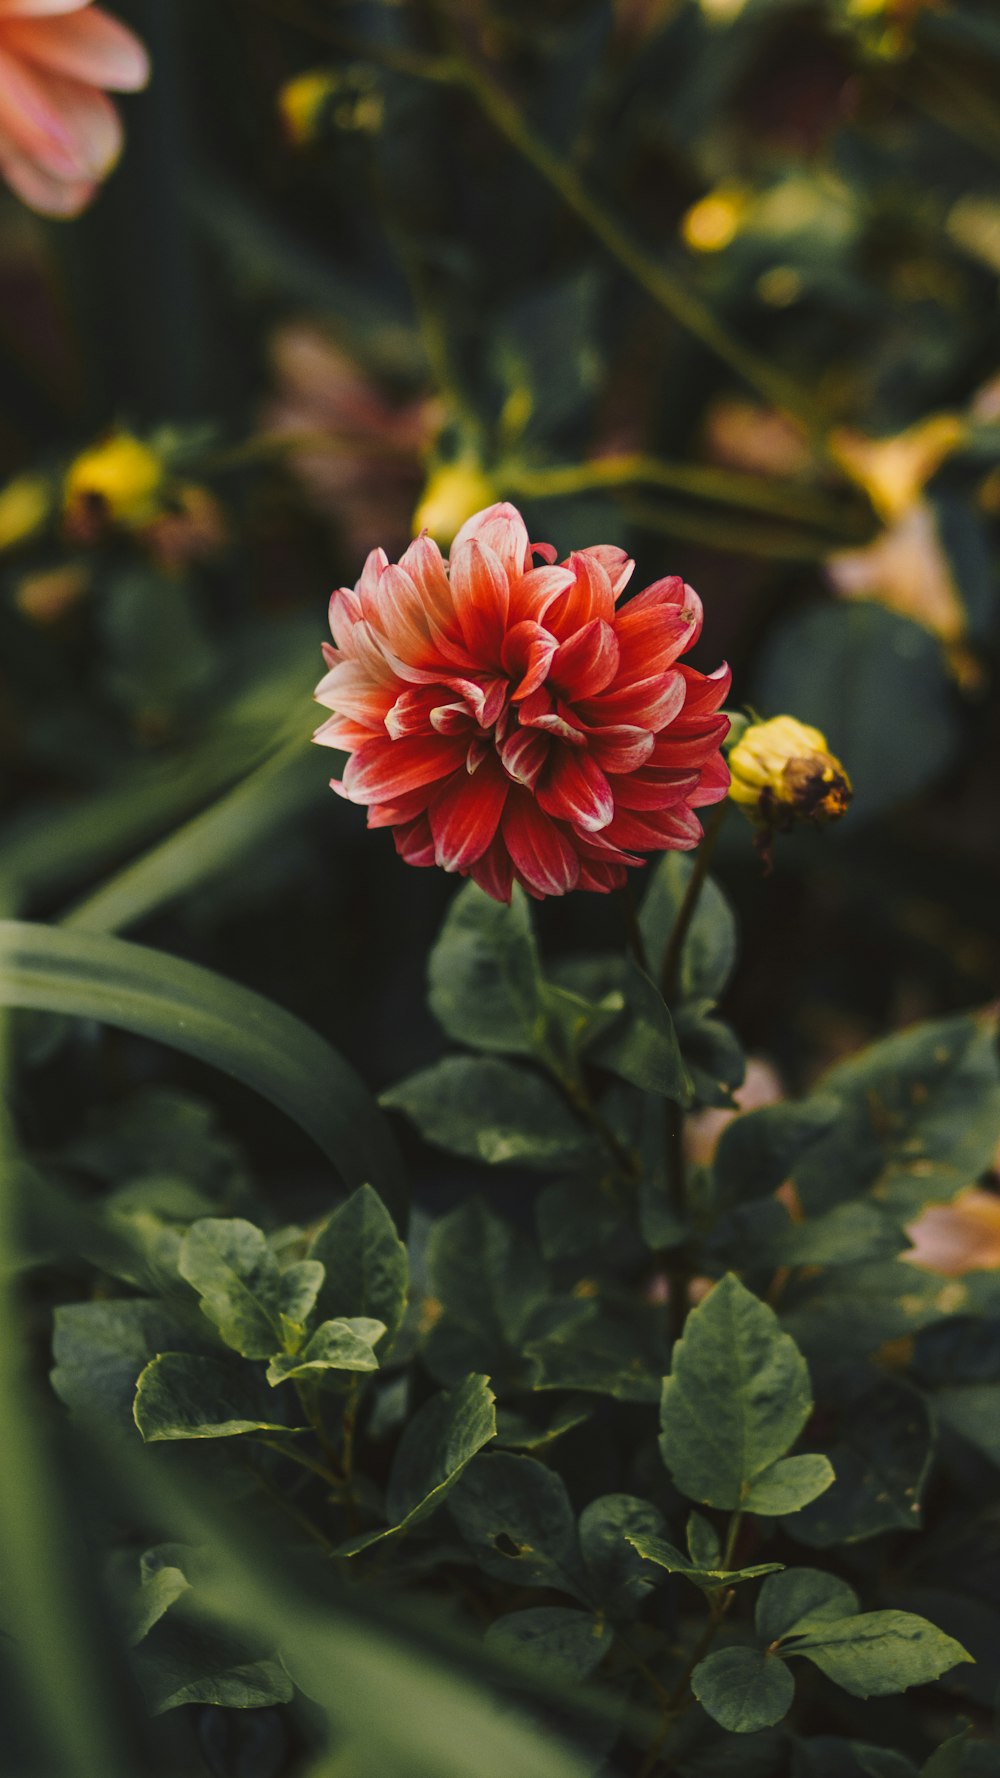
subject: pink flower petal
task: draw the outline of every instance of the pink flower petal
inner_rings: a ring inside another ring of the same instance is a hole
[[[149,57],[140,41],[129,29],[97,8],[89,7],[65,17],[15,17],[3,26],[3,43],[11,52],[36,65],[86,85],[112,91],[133,92],[146,86],[150,73]]]
[[[611,786],[603,771],[585,751],[556,746],[552,750],[547,768],[535,790],[540,809],[558,819],[592,832],[606,828],[614,816],[615,804]]]
[[[454,561],[454,552],[473,540],[487,547],[495,554],[509,578],[518,575],[530,566],[530,549],[527,530],[519,512],[509,502],[501,502],[476,514],[462,525],[453,542],[451,554]]]
[[[494,839],[511,785],[493,753],[482,760],[481,767],[471,776],[457,773],[438,791],[429,807],[430,826],[434,837],[436,862],[447,871],[465,871],[485,853]]]
[[[580,872],[579,857],[569,840],[554,822],[540,810],[527,792],[520,790],[511,793],[503,814],[502,833],[517,873],[527,888],[541,896],[565,894],[576,886]]]
[[[489,546],[473,538],[451,552],[450,584],[455,609],[464,640],[472,656],[483,665],[499,665],[509,610],[509,581],[501,561]]]
[[[464,761],[467,748],[463,737],[413,737],[400,740],[380,739],[369,741],[351,756],[344,773],[344,790],[350,800],[363,803],[388,800],[445,777]]]

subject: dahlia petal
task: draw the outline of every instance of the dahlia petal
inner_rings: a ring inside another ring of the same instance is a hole
[[[616,602],[625,589],[635,569],[635,563],[627,554],[625,550],[613,545],[591,545],[576,553],[580,556],[591,557],[601,565],[609,577],[614,598]]]
[[[511,583],[508,621],[510,626],[528,619],[540,623],[557,598],[573,585],[573,576],[565,566],[547,566],[530,568]]]
[[[627,867],[623,864],[582,860],[578,888],[599,893],[609,893],[624,886],[627,881]],[[636,862],[642,866],[641,859]]]
[[[97,190],[97,182],[93,180],[72,180],[56,177],[40,168],[36,163],[17,152],[4,132],[0,131],[0,174],[13,192],[29,208],[42,215],[60,219],[77,217],[89,205]]]
[[[644,729],[631,725],[607,725],[593,730],[585,739],[594,759],[606,773],[625,773],[637,770],[648,760],[655,744],[655,737]]]
[[[379,739],[368,741],[353,754],[346,767],[343,781],[346,795],[353,801],[363,803],[388,800],[446,776],[465,760],[466,744],[462,737],[434,737],[409,737],[398,741]]]
[[[36,165],[40,171],[57,180],[76,181],[97,178],[104,168],[92,164],[92,157],[85,144],[79,140],[61,106],[60,83],[47,79],[12,55],[0,43],[0,131],[9,143],[11,155]]]
[[[379,547],[370,551],[365,561],[361,575],[356,585],[355,591],[360,601],[374,591],[382,574],[389,567],[389,559],[384,549]]]
[[[509,782],[494,754],[488,754],[473,777],[456,774],[436,794],[429,807],[430,826],[434,838],[436,863],[446,871],[467,871],[486,851],[495,837],[510,788]]]
[[[130,29],[98,8],[87,5],[72,16],[63,15],[57,19],[40,15],[10,17],[4,28],[4,43],[16,54],[37,65],[87,85],[113,91],[131,92],[141,90],[148,82],[151,67],[144,47]]]
[[[411,823],[393,829],[393,839],[398,854],[408,863],[417,867],[429,867],[435,863],[435,849],[430,827],[427,817],[422,815]]]
[[[537,805],[524,790],[516,790],[509,796],[502,819],[502,833],[517,874],[525,887],[538,896],[561,895],[575,887],[580,873],[580,861],[577,853],[564,833]]]
[[[579,827],[586,831],[598,831],[608,826],[614,816],[615,802],[611,786],[603,771],[586,752],[558,746],[552,749],[546,772],[535,789],[539,807],[555,818]]]
[[[697,769],[689,771],[657,771],[645,767],[634,773],[613,776],[610,781],[616,807],[634,810],[660,810],[691,799],[691,795],[698,787],[701,778]]]
[[[469,874],[479,887],[497,901],[509,903],[511,899],[514,877],[512,861],[501,839],[497,838],[486,852],[471,868]]]
[[[547,543],[534,543],[530,545],[530,554],[540,556],[544,563],[551,564],[556,561],[558,553],[554,545]]]
[[[473,658],[482,665],[498,666],[508,618],[509,602],[509,580],[500,560],[490,547],[473,538],[458,549],[452,548],[450,582],[452,597],[462,636]]]
[[[334,715],[318,727],[312,735],[313,743],[334,748],[341,751],[352,752],[371,738],[371,731],[356,724],[343,719],[338,715]]]
[[[396,686],[391,680],[375,680],[355,661],[347,661],[335,665],[318,684],[313,695],[318,703],[375,731],[380,731],[393,703]]]
[[[710,720],[705,728],[686,733],[678,722],[657,736],[649,764],[655,767],[684,769],[701,765],[718,751],[729,727],[728,718],[718,717]]]
[[[688,604],[679,606],[671,600],[646,601],[646,594],[641,594],[625,605],[618,615],[616,628],[620,649],[619,683],[624,684],[665,671],[695,643],[701,624],[701,607]]]
[[[555,638],[538,623],[530,620],[522,620],[508,630],[502,648],[501,663],[512,684],[511,696],[516,701],[523,699],[538,688],[544,681],[558,646]]]
[[[534,786],[549,757],[552,743],[547,735],[535,729],[518,728],[503,744],[500,754],[502,765],[512,778],[530,788]]]
[[[430,726],[437,733],[446,735],[461,734],[467,735],[470,729],[475,723],[475,717],[465,700],[443,705],[439,700],[430,711]]]
[[[473,541],[485,546],[495,554],[508,577],[513,578],[530,566],[530,548],[527,530],[521,515],[510,502],[500,502],[474,515],[462,525],[454,540],[451,553],[453,564],[455,550]]]
[[[396,699],[384,714],[384,728],[393,740],[422,733],[425,737],[432,728],[439,733],[444,732],[433,721],[435,710],[441,706],[441,693],[439,688],[429,687],[408,687]]]
[[[623,724],[642,727],[656,733],[668,726],[683,711],[686,691],[685,682],[677,670],[673,669],[664,674],[608,690],[596,697],[578,701],[575,706],[579,718],[589,729],[608,724]]]
[[[440,623],[447,624],[454,614],[446,568],[439,546],[424,531],[408,547],[401,557],[399,565],[409,576],[421,595],[426,609],[434,613]]]
[[[404,826],[414,821],[418,816],[426,814],[429,803],[435,793],[436,785],[425,786],[389,802],[371,804],[368,809],[367,824],[369,829]]]
[[[598,618],[611,624],[615,617],[615,602],[609,575],[600,561],[591,552],[580,552],[570,556],[566,565],[573,576],[572,585],[550,604],[546,613],[547,626],[562,640],[567,640],[585,625]]]
[[[356,590],[342,587],[334,591],[331,595],[328,614],[330,630],[337,648],[346,653],[350,653],[351,638],[354,627],[361,618],[361,603]]]
[[[720,754],[709,759],[701,771],[697,787],[688,797],[691,807],[702,807],[722,801],[728,794],[731,778],[728,766]]]
[[[648,815],[646,819],[628,810],[618,809],[612,822],[606,831],[607,838],[617,845],[639,851],[671,849],[682,850],[692,849],[700,842],[702,835],[701,825],[690,809],[682,804],[679,808]]]
[[[556,650],[549,674],[549,682],[572,702],[593,697],[607,688],[615,678],[619,663],[619,647],[612,625],[599,617],[586,624]]]
[[[690,717],[714,713],[725,700],[731,688],[732,670],[725,664],[708,676],[680,662],[676,668],[683,676],[687,686],[684,715],[685,722]]]
[[[0,19],[64,15],[78,11],[89,4],[91,0],[0,0]]]

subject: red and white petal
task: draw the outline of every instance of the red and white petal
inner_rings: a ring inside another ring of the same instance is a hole
[[[429,822],[425,814],[409,823],[393,828],[393,839],[398,854],[408,863],[417,867],[429,867],[435,864],[435,848]]]
[[[502,817],[502,834],[519,879],[530,892],[538,896],[561,895],[575,888],[580,872],[580,860],[577,852],[564,832],[541,810],[525,790],[512,790]]]
[[[473,538],[458,549],[453,546],[450,558],[450,583],[453,602],[463,640],[473,659],[481,666],[499,666],[503,641],[507,627],[509,606],[509,581],[501,562],[492,549]]]
[[[616,601],[620,598],[633,574],[635,566],[635,561],[628,557],[627,552],[617,546],[607,545],[592,545],[576,553],[580,556],[592,557],[603,567],[610,580],[613,596]]]
[[[498,837],[483,856],[472,866],[468,874],[488,894],[497,901],[509,903],[511,899],[514,877],[512,861],[502,839]]]
[[[546,625],[562,640],[567,640],[586,624],[598,618],[612,624],[615,617],[615,602],[609,575],[599,560],[590,552],[580,552],[570,556],[566,565],[573,576],[573,584],[552,602],[546,613]]]
[[[357,662],[345,661],[334,666],[317,685],[314,694],[315,701],[376,731],[381,729],[399,688],[394,679],[387,677],[375,679]]]
[[[667,672],[606,690],[600,696],[576,702],[577,714],[590,730],[609,724],[624,724],[641,727],[656,733],[665,728],[681,714],[684,708],[686,689],[685,681],[676,668]]]
[[[556,745],[552,750],[547,768],[536,787],[536,795],[540,807],[553,817],[589,832],[596,832],[607,827],[614,816],[615,804],[612,788],[605,774],[586,751]]]
[[[474,775],[456,773],[436,794],[429,807],[429,819],[434,838],[436,863],[444,870],[466,872],[487,850],[495,837],[511,785],[493,753],[485,757]]]
[[[511,583],[508,623],[512,626],[525,620],[541,623],[554,602],[573,585],[573,575],[563,566],[543,566],[531,568]]]
[[[536,729],[517,728],[503,744],[500,754],[502,765],[512,778],[529,788],[534,787],[549,758],[552,742],[545,733]]]
[[[656,738],[650,733],[636,725],[604,725],[591,731],[586,738],[590,753],[606,773],[628,773],[639,769],[650,758]]]
[[[29,208],[44,216],[61,219],[77,217],[92,200],[97,190],[97,181],[58,178],[38,166],[33,160],[25,158],[12,144],[4,132],[0,130],[0,175],[13,192]]]
[[[501,502],[479,512],[465,522],[458,532],[451,547],[450,558],[454,567],[455,551],[473,540],[490,549],[498,558],[509,579],[519,575],[530,565],[530,548],[527,530],[521,515],[510,502]]]
[[[556,639],[540,624],[531,620],[523,620],[508,630],[502,646],[501,663],[511,682],[511,696],[516,701],[525,698],[545,681],[558,646]]]
[[[685,850],[694,848],[702,839],[702,830],[698,819],[686,805],[682,804],[675,808],[657,813],[649,813],[644,816],[629,810],[619,808],[605,835],[615,844],[638,852],[670,849]]]
[[[728,793],[731,780],[729,769],[722,755],[718,754],[710,758],[702,769],[696,789],[690,794],[688,801],[692,807],[702,807],[722,801]]]
[[[615,776],[610,780],[616,807],[639,811],[646,810],[653,811],[675,806],[681,802],[690,802],[692,793],[697,789],[700,779],[699,771],[657,770],[645,767],[634,773]]]
[[[552,661],[548,679],[564,698],[573,703],[594,697],[605,690],[615,678],[619,668],[619,647],[613,626],[604,619],[598,618],[587,623],[559,646]]]
[[[378,739],[369,741],[353,754],[346,767],[343,780],[345,793],[352,801],[363,803],[388,801],[446,776],[464,762],[467,744],[463,737],[434,736],[410,737],[398,741]]]

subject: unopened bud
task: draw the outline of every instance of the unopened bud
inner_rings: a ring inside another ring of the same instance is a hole
[[[853,793],[850,780],[840,761],[831,754],[822,732],[789,716],[781,716],[766,722],[750,724],[728,755],[731,780],[729,794],[753,823],[771,833],[787,831],[802,821],[824,824],[845,815]]]

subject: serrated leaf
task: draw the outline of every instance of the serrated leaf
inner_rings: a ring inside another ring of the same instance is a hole
[[[807,1367],[792,1338],[782,1331],[774,1312],[728,1273],[689,1316],[683,1338],[675,1346],[670,1376],[664,1381],[661,1404],[661,1455],[678,1488],[693,1501],[733,1511],[745,1508],[755,1483],[761,1479],[760,1503],[768,1498],[763,1478],[796,1440],[812,1409],[812,1400]],[[766,1503],[753,1510],[771,1511]]]
[[[382,1320],[388,1332],[383,1355],[389,1351],[401,1324],[406,1305],[409,1271],[407,1252],[389,1212],[376,1191],[366,1183],[341,1204],[318,1231],[310,1247],[310,1258],[324,1266],[324,1279],[316,1302],[319,1320],[366,1317]]]
[[[358,1373],[378,1371],[379,1361],[373,1349],[386,1333],[385,1323],[373,1319],[357,1317],[323,1322],[313,1333],[304,1347],[297,1355],[281,1355],[271,1360],[266,1373],[268,1383],[275,1386],[285,1381],[303,1376],[314,1376],[330,1370]]]
[[[427,1140],[457,1155],[491,1164],[513,1163],[539,1170],[577,1162],[596,1151],[593,1135],[579,1123],[557,1091],[543,1077],[513,1064],[485,1057],[448,1058],[409,1078],[382,1096],[381,1104],[407,1115]]]
[[[486,1574],[515,1584],[554,1587],[587,1601],[587,1591],[574,1514],[562,1478],[533,1458],[498,1451],[471,1464],[449,1503],[449,1509],[463,1539]]]
[[[737,1647],[716,1651],[695,1667],[691,1680],[692,1691],[706,1712],[724,1728],[735,1733],[749,1733],[769,1727],[783,1719],[794,1699],[794,1681],[783,1661],[758,1649]]]
[[[434,1396],[409,1422],[397,1448],[389,1478],[386,1504],[390,1525],[350,1540],[337,1553],[352,1556],[385,1539],[401,1534],[434,1513],[451,1492],[476,1454],[496,1435],[495,1399],[487,1377],[473,1374],[456,1390]]]
[[[535,1672],[541,1670],[560,1680],[579,1681],[590,1676],[600,1664],[615,1638],[613,1627],[604,1620],[575,1609],[562,1607],[539,1607],[508,1614],[498,1619],[487,1630],[485,1644],[487,1648],[525,1662]]]
[[[224,1358],[167,1352],[157,1357],[140,1373],[133,1410],[135,1422],[146,1443],[176,1440],[223,1438],[261,1431],[286,1434],[292,1429],[261,1405],[258,1374]]]
[[[242,1219],[206,1218],[194,1223],[182,1240],[178,1270],[200,1295],[203,1311],[231,1348],[248,1358],[266,1358],[295,1344],[295,1329],[301,1330],[312,1311],[323,1277],[323,1269],[316,1261],[303,1261],[282,1272],[260,1229]]]
[[[643,1559],[670,1573],[681,1575],[703,1590],[710,1591],[734,1586],[744,1581],[756,1579],[781,1571],[783,1563],[765,1563],[732,1570],[719,1567],[702,1567],[694,1563],[677,1548],[662,1538],[626,1532],[627,1540]]]

